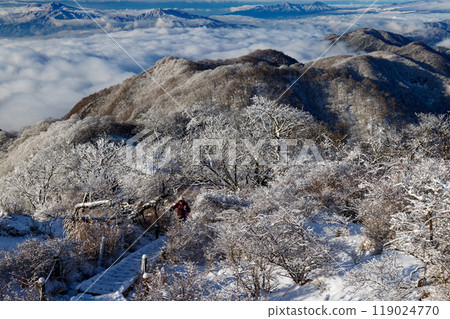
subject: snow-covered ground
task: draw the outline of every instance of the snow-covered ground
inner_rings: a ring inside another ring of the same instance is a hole
[[[17,248],[17,245],[21,243],[27,239],[29,237],[16,237],[0,236],[0,250],[13,250]]]
[[[62,221],[58,219],[51,221],[40,222],[27,215],[13,214],[1,214],[0,215],[0,250],[15,250],[19,244],[31,238],[38,238],[42,239],[46,236],[51,236],[55,235],[60,236],[62,235]]]
[[[17,248],[17,245],[23,242],[32,236],[32,229],[35,225],[33,221],[29,216],[19,215],[10,215],[2,214],[0,217],[0,250],[13,250]]]
[[[279,277],[279,290],[269,295],[268,300],[275,301],[281,300],[286,301],[354,301],[365,300],[366,295],[371,293],[372,287],[368,285],[363,289],[356,291],[348,287],[348,278],[345,276],[352,270],[360,268],[369,262],[379,260],[383,255],[381,256],[371,256],[366,258],[361,264],[355,265],[350,261],[344,264],[336,265],[334,275],[324,276],[319,277],[312,281],[302,286],[296,285],[288,277]],[[418,261],[412,257],[401,254],[397,254],[397,260],[403,269],[402,275],[404,280],[409,280],[410,274],[420,265]]]

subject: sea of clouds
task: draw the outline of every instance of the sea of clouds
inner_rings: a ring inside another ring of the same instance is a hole
[[[80,99],[92,93],[122,81],[132,75],[142,71],[119,46],[105,34],[100,33],[82,37],[35,38],[21,39],[0,39],[0,130],[15,130],[48,117],[60,117],[67,113]],[[227,29],[209,29],[203,28],[181,29],[163,28],[137,29],[133,31],[111,33],[115,40],[135,59],[145,68],[151,67],[156,61],[165,56],[176,56],[191,59],[221,59],[240,56],[257,49],[270,48],[280,50],[301,61],[310,61],[319,56],[328,47],[328,42],[322,40],[324,32],[310,28],[303,30],[279,25],[270,30],[259,28]],[[346,48],[338,46],[327,55],[346,53]]]
[[[81,36],[73,33],[44,38],[0,39],[0,130],[16,130],[48,117],[62,117],[83,97],[124,80],[132,75],[143,71],[107,34],[100,32]],[[322,38],[329,33],[341,33],[351,26],[351,30],[360,27],[372,27],[400,33],[408,33],[422,27],[423,21],[438,21],[446,17],[437,13],[425,16],[421,14],[400,15],[396,13],[368,14],[352,25],[357,15],[327,16],[311,17],[299,20],[267,21],[233,16],[221,17],[222,21],[248,23],[258,27],[252,28],[229,29],[225,28],[217,29],[195,28],[186,29],[172,28],[159,28],[139,29],[112,33],[111,36],[135,59],[145,68],[149,68],[159,59],[165,56],[177,56],[195,60],[202,59],[221,59],[241,56],[257,49],[271,48],[282,51],[302,62],[310,61],[320,57],[330,44]],[[353,53],[338,43],[335,47],[328,51],[325,56]],[[450,46],[447,39],[440,44]]]

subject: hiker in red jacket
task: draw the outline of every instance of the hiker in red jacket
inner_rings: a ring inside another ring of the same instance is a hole
[[[190,211],[190,208],[187,202],[182,198],[180,198],[178,202],[170,208],[173,209],[171,210],[177,209],[177,214],[180,219],[181,220],[185,221],[189,215]]]

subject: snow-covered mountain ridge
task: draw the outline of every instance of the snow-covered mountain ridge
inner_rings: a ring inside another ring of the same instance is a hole
[[[120,30],[130,30],[138,28],[155,27],[205,27],[210,28],[231,27],[235,27],[235,25],[228,24],[217,20],[172,9],[130,10],[108,10],[104,11],[78,8],[66,5],[56,2],[42,4],[38,3],[34,3],[18,7],[7,7],[0,10],[0,37],[18,37],[27,36],[46,35],[69,30],[99,30],[97,22],[104,28],[109,31]]]
[[[249,9],[244,6],[242,10],[236,9],[230,14],[236,15],[240,15],[249,16],[257,18],[270,18],[293,17],[300,16],[310,14],[321,13],[330,11],[337,10],[337,8],[326,4],[321,2],[316,2],[305,4],[295,4],[287,2],[282,3],[270,5],[257,5]]]

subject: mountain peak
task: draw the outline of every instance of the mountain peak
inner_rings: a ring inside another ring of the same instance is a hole
[[[58,9],[63,7],[67,7],[67,6],[61,3],[57,2],[51,2],[47,4],[44,4],[44,6],[47,6],[53,9]]]
[[[341,36],[335,34],[327,35],[326,39],[334,42],[338,39],[354,50],[368,52],[384,51],[408,58],[422,67],[431,71],[447,75],[450,73],[450,62],[448,58],[448,54],[435,49],[422,42],[416,42],[406,37],[390,32],[368,28],[363,28],[345,34]]]
[[[289,2],[285,2],[276,4],[266,5],[258,5],[250,9],[232,12],[231,14],[238,15],[250,16],[258,18],[272,18],[293,17],[322,12],[334,10],[337,9],[319,1],[311,3],[305,4],[294,4]]]
[[[283,65],[288,66],[299,63],[298,61],[280,51],[275,50],[271,49],[258,49],[247,54],[241,57],[223,60],[201,60],[196,62],[201,65],[206,69],[214,69],[221,66],[232,65],[247,63],[257,66],[261,63],[265,64],[271,67],[275,67],[277,68],[283,66]]]
[[[373,52],[374,51],[385,50],[389,47],[401,47],[408,44],[412,42],[412,40],[403,36],[389,32],[370,28],[362,28],[347,33],[342,35],[331,34],[324,37],[328,40],[333,41],[339,40],[344,42],[351,48],[357,51]]]
[[[290,66],[290,65],[298,63],[298,61],[280,51],[269,49],[263,50],[257,50],[250,53],[240,58],[245,61],[263,62],[271,66],[278,67],[285,65]]]
[[[59,2],[50,2],[48,3],[32,3],[27,5],[26,7],[31,8],[40,8],[46,10],[57,10],[65,8],[66,9],[77,9]]]

